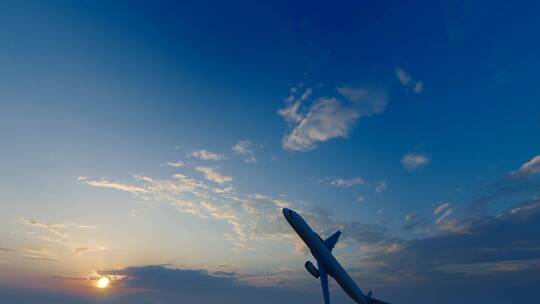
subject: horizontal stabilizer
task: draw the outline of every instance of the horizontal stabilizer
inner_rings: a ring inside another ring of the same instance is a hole
[[[341,231],[338,230],[338,231],[333,234],[333,235],[329,237],[325,240],[324,241],[325,244],[328,249],[328,250],[332,251],[339,238],[341,234]]]

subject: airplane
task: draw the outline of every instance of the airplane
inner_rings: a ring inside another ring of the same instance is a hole
[[[320,279],[325,304],[330,304],[328,281],[328,274],[332,277],[345,292],[350,297],[357,303],[364,304],[390,304],[386,302],[372,298],[372,292],[370,291],[365,295],[331,253],[337,242],[341,234],[339,230],[325,240],[322,239],[318,234],[314,232],[302,217],[297,213],[287,208],[283,208],[283,215],[287,221],[308,247],[317,262],[317,268],[308,260],[305,264],[306,270],[314,277]]]

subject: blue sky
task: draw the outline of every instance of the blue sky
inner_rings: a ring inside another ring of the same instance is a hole
[[[406,303],[423,303],[535,301],[540,267],[539,247],[540,95],[536,74],[540,68],[538,3],[507,4],[502,1],[427,1],[370,3],[366,1],[273,3],[232,2],[131,2],[7,1],[0,4],[0,148],[0,295],[30,304],[42,299],[80,303],[149,301],[205,303],[216,299],[201,291],[207,288],[222,290],[225,300],[240,303],[262,298],[297,303],[319,301],[319,289],[301,265],[311,257],[281,217],[280,208],[297,209],[324,237],[341,228],[344,236],[335,253],[363,289],[373,289],[381,300]],[[113,280],[106,292],[93,287],[102,274]],[[347,303],[347,299],[335,285],[331,292],[337,303]],[[174,288],[199,281],[201,288]]]

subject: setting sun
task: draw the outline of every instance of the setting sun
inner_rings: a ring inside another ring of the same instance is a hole
[[[98,281],[96,286],[99,288],[106,288],[109,284],[110,281],[109,278],[105,277],[101,277]]]

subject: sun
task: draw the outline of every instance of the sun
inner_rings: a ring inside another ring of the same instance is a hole
[[[105,288],[109,285],[110,281],[109,278],[105,277],[101,277],[98,281],[96,286],[99,288]]]

